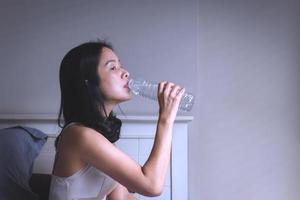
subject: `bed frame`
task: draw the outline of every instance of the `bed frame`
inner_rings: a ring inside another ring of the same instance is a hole
[[[56,115],[49,114],[27,115],[16,114],[12,115],[0,115],[0,128],[18,125],[25,125],[39,129],[48,135],[48,139],[35,162],[33,171],[34,173],[30,182],[34,192],[39,193],[42,199],[47,199],[50,180],[51,180],[51,173],[55,155],[54,142],[60,130],[56,123]],[[178,116],[175,121],[172,145],[172,154],[169,172],[165,182],[163,194],[155,199],[168,200],[188,200],[188,160],[187,156],[188,132],[188,123],[194,118],[190,116]],[[140,164],[144,163],[150,152],[153,143],[157,120],[157,116],[119,116],[123,123],[120,140],[116,144],[119,148],[125,152]],[[147,198],[137,194],[136,197],[142,200]]]

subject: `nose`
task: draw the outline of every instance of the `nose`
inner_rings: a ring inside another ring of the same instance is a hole
[[[127,78],[127,80],[130,74],[128,71],[124,70],[123,77],[123,78]]]

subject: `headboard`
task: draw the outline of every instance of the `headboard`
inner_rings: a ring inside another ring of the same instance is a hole
[[[165,182],[164,193],[156,199],[169,200],[183,200],[188,199],[188,167],[187,147],[188,137],[188,123],[194,118],[190,116],[178,116],[175,121],[173,133],[172,152],[171,162],[169,172]],[[121,149],[135,160],[142,165],[146,160],[151,150],[156,129],[157,116],[118,116],[123,122],[120,139],[116,144]],[[18,114],[10,115],[2,115],[0,117],[0,128],[18,125],[19,124],[34,127],[48,134],[48,140],[41,151],[34,165],[33,173],[47,174],[51,173],[55,155],[54,142],[56,137],[60,131],[60,129],[57,125],[56,120],[56,115],[49,114],[27,115]],[[142,195],[138,195],[138,199],[144,199]]]

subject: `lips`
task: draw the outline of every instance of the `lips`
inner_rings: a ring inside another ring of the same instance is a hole
[[[124,86],[124,88],[129,88],[128,81]]]
[[[129,91],[130,89],[128,85],[127,83],[125,86],[124,84],[124,88],[128,89]]]

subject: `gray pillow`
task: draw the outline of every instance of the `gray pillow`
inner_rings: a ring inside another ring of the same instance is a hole
[[[29,200],[34,199],[38,199],[38,196],[32,192],[29,185],[29,181],[31,177],[34,162],[44,144],[46,143],[47,139],[47,135],[41,131],[37,129],[29,127],[23,126],[16,126],[3,129],[0,129],[0,199],[10,200],[19,199]]]

